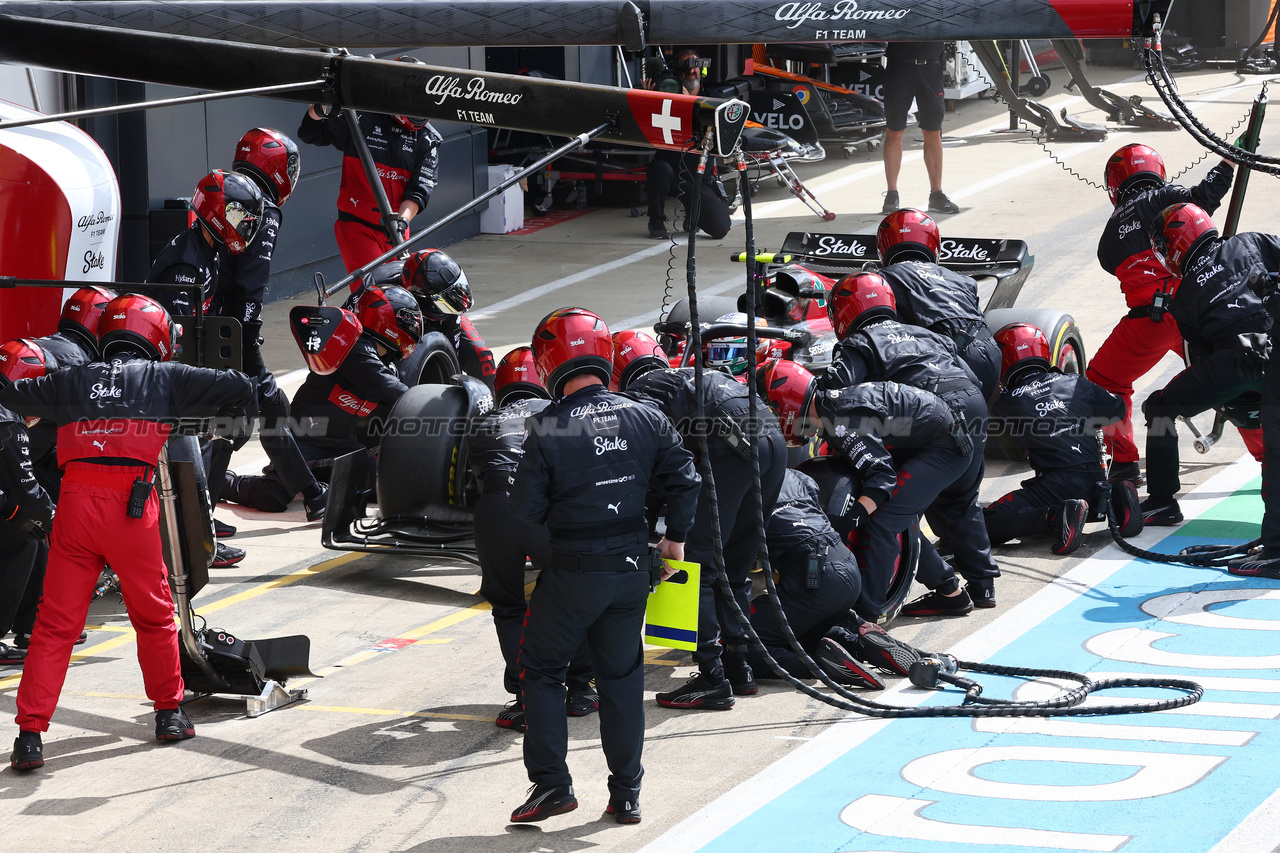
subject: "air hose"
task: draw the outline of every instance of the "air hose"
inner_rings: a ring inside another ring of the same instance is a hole
[[[1107,518],[1109,529],[1115,542],[1123,551],[1135,557],[1157,563],[1176,564],[1205,568],[1224,568],[1231,559],[1244,555],[1262,543],[1260,538],[1238,545],[1225,546],[1207,545],[1190,546],[1175,554],[1170,554],[1146,550],[1132,544],[1122,535],[1112,506],[1108,505]]]
[[[752,209],[749,193],[743,193],[747,268],[746,312],[749,419],[747,441],[752,451],[753,485],[758,557],[762,564],[766,588],[787,640],[809,670],[834,693],[825,693],[788,673],[769,653],[734,595],[724,560],[718,500],[710,460],[706,429],[697,429],[698,466],[708,502],[717,583],[723,598],[755,650],[760,653],[774,673],[808,696],[837,708],[877,718],[1059,716],[1113,715],[1152,712],[1191,705],[1201,699],[1204,689],[1193,681],[1173,678],[1108,678],[1095,681],[1085,675],[1058,670],[1006,666],[950,659],[941,664],[948,675],[942,679],[954,684],[973,684],[949,673],[959,670],[1032,679],[1051,678],[1077,682],[1079,686],[1044,701],[1024,702],[979,697],[980,689],[967,688],[965,704],[954,706],[903,707],[885,704],[862,698],[831,680],[806,652],[785,617],[767,553],[757,430],[758,405],[755,318],[755,251]],[[704,382],[696,282],[696,244],[701,201],[699,192],[690,199],[688,258],[686,266],[690,319],[689,346],[694,354],[695,415],[699,424],[705,421]],[[1081,705],[1093,692],[1124,687],[1170,689],[1184,694],[1170,699],[1115,705]],[[703,174],[711,145],[710,139],[704,146],[698,174]],[[740,181],[745,175],[746,164],[739,148],[737,166]],[[927,662],[939,667],[935,659]]]

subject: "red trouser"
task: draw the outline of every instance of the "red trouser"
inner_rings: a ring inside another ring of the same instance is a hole
[[[142,468],[114,467],[72,462],[67,465],[53,527],[44,591],[17,695],[17,724],[21,730],[46,732],[65,679],[73,646],[84,626],[94,586],[105,563],[109,563],[119,579],[130,620],[137,634],[137,649],[146,692],[157,710],[178,707],[185,687],[181,676],[173,602],[161,551],[157,496],[153,489],[140,520],[127,517],[127,504],[130,488]]]
[[[353,221],[340,219],[335,222],[335,237],[345,266],[348,272],[358,269],[390,250],[392,245],[384,230],[380,227]],[[360,281],[352,282],[352,291],[359,287]]]
[[[1160,323],[1147,318],[1123,317],[1089,362],[1086,378],[1108,391],[1122,397],[1127,408],[1124,420],[1104,428],[1104,435],[1116,463],[1138,462],[1139,452],[1134,440],[1132,413],[1133,382],[1147,373],[1170,351],[1182,359],[1182,340],[1176,322],[1166,313]]]

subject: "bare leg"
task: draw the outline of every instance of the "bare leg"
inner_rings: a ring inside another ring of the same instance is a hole
[[[897,184],[902,158],[902,144],[904,131],[886,130],[883,148],[883,160],[885,169],[887,190],[891,192],[897,191]]]
[[[942,188],[943,154],[941,131],[923,130],[923,139],[924,159],[930,183],[931,192],[940,192]]]

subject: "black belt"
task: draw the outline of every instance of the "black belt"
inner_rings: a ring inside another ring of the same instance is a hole
[[[571,555],[552,553],[549,566],[556,569],[578,572],[608,572],[649,570],[649,557],[647,553],[632,555]]]
[[[1158,291],[1154,294],[1152,302],[1145,305],[1137,306],[1128,311],[1127,317],[1137,319],[1149,319],[1155,322],[1161,322],[1165,313],[1169,310],[1173,296],[1164,291]]]

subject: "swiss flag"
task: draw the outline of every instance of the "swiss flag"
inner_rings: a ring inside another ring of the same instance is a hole
[[[627,91],[627,99],[634,119],[648,142],[658,148],[682,150],[691,138],[693,130],[693,109],[697,99],[693,96],[667,94],[647,90],[633,89]]]

